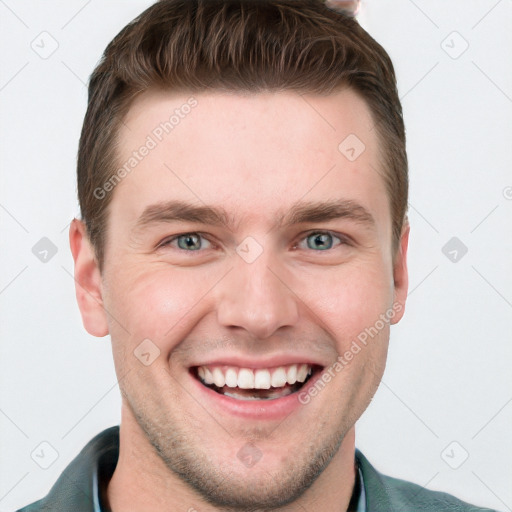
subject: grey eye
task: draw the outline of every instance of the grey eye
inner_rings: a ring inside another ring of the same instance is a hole
[[[177,237],[177,241],[179,249],[190,250],[199,250],[201,247],[201,236],[196,234],[184,234]]]
[[[308,248],[313,249],[325,250],[332,248],[333,244],[333,235],[326,233],[313,233],[307,237],[307,244]]]

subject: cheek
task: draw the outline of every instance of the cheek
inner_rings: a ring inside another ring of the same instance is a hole
[[[128,336],[134,345],[147,337],[151,340],[163,351],[170,351],[173,347],[169,346],[170,340],[179,340],[179,333],[183,325],[190,321],[191,313],[201,301],[201,297],[207,292],[209,279],[203,275],[199,275],[184,271],[174,270],[170,272],[168,268],[147,271],[119,272],[110,282],[107,308],[112,318],[112,326],[117,336],[111,331],[112,339],[123,339],[125,343]],[[124,329],[119,330],[119,323],[123,324]]]
[[[389,277],[386,272],[374,266],[362,266],[358,268],[354,265],[346,265],[332,272],[320,272],[303,285],[303,296],[307,298],[306,304],[322,321],[323,327],[328,330],[333,339],[338,340],[338,349],[342,350],[364,330],[373,326],[386,311],[390,308],[393,295],[393,291]],[[389,331],[387,326],[383,327],[378,323],[383,336]]]

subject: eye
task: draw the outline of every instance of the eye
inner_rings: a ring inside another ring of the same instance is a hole
[[[337,245],[347,244],[348,242],[345,238],[339,237],[330,232],[316,231],[308,234],[303,240],[306,240],[307,248],[316,250],[323,251],[331,249],[334,245],[334,240],[338,240],[340,242]],[[298,248],[303,248],[305,247],[300,247],[300,243]]]
[[[206,243],[211,245],[209,241],[204,238],[201,234],[197,233],[185,233],[173,237],[164,241],[159,247],[173,246],[173,242],[177,242],[177,247],[185,251],[197,251],[203,248],[203,244]]]

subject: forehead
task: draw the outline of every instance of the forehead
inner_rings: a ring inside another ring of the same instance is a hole
[[[362,204],[376,217],[390,214],[382,175],[379,146],[371,115],[365,102],[353,91],[346,89],[327,96],[304,95],[289,91],[248,94],[221,92],[181,93],[150,90],[142,94],[134,101],[119,132],[118,165],[129,171],[116,187],[112,205],[127,222],[135,223],[147,206],[172,199],[179,199],[199,204],[216,205],[250,221],[262,222],[267,215],[269,223],[298,200],[319,202],[325,199],[342,199]],[[131,159],[133,166],[126,165]]]

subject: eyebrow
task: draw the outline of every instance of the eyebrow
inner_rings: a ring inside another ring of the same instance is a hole
[[[375,221],[372,215],[366,208],[352,200],[343,200],[330,200],[322,202],[299,202],[294,204],[286,216],[281,215],[278,222],[279,226],[287,227],[303,223],[316,223],[345,218],[370,227],[375,226]]]
[[[134,230],[139,230],[159,223],[186,222],[219,226],[224,226],[233,231],[236,230],[237,224],[233,217],[229,216],[225,209],[221,207],[195,205],[181,200],[172,200],[147,206],[136,222]],[[352,200],[335,199],[326,201],[308,202],[300,201],[294,204],[286,214],[281,211],[277,213],[277,227],[282,228],[304,223],[319,223],[339,219],[348,219],[369,227],[375,227],[375,220],[370,212],[363,206]]]

